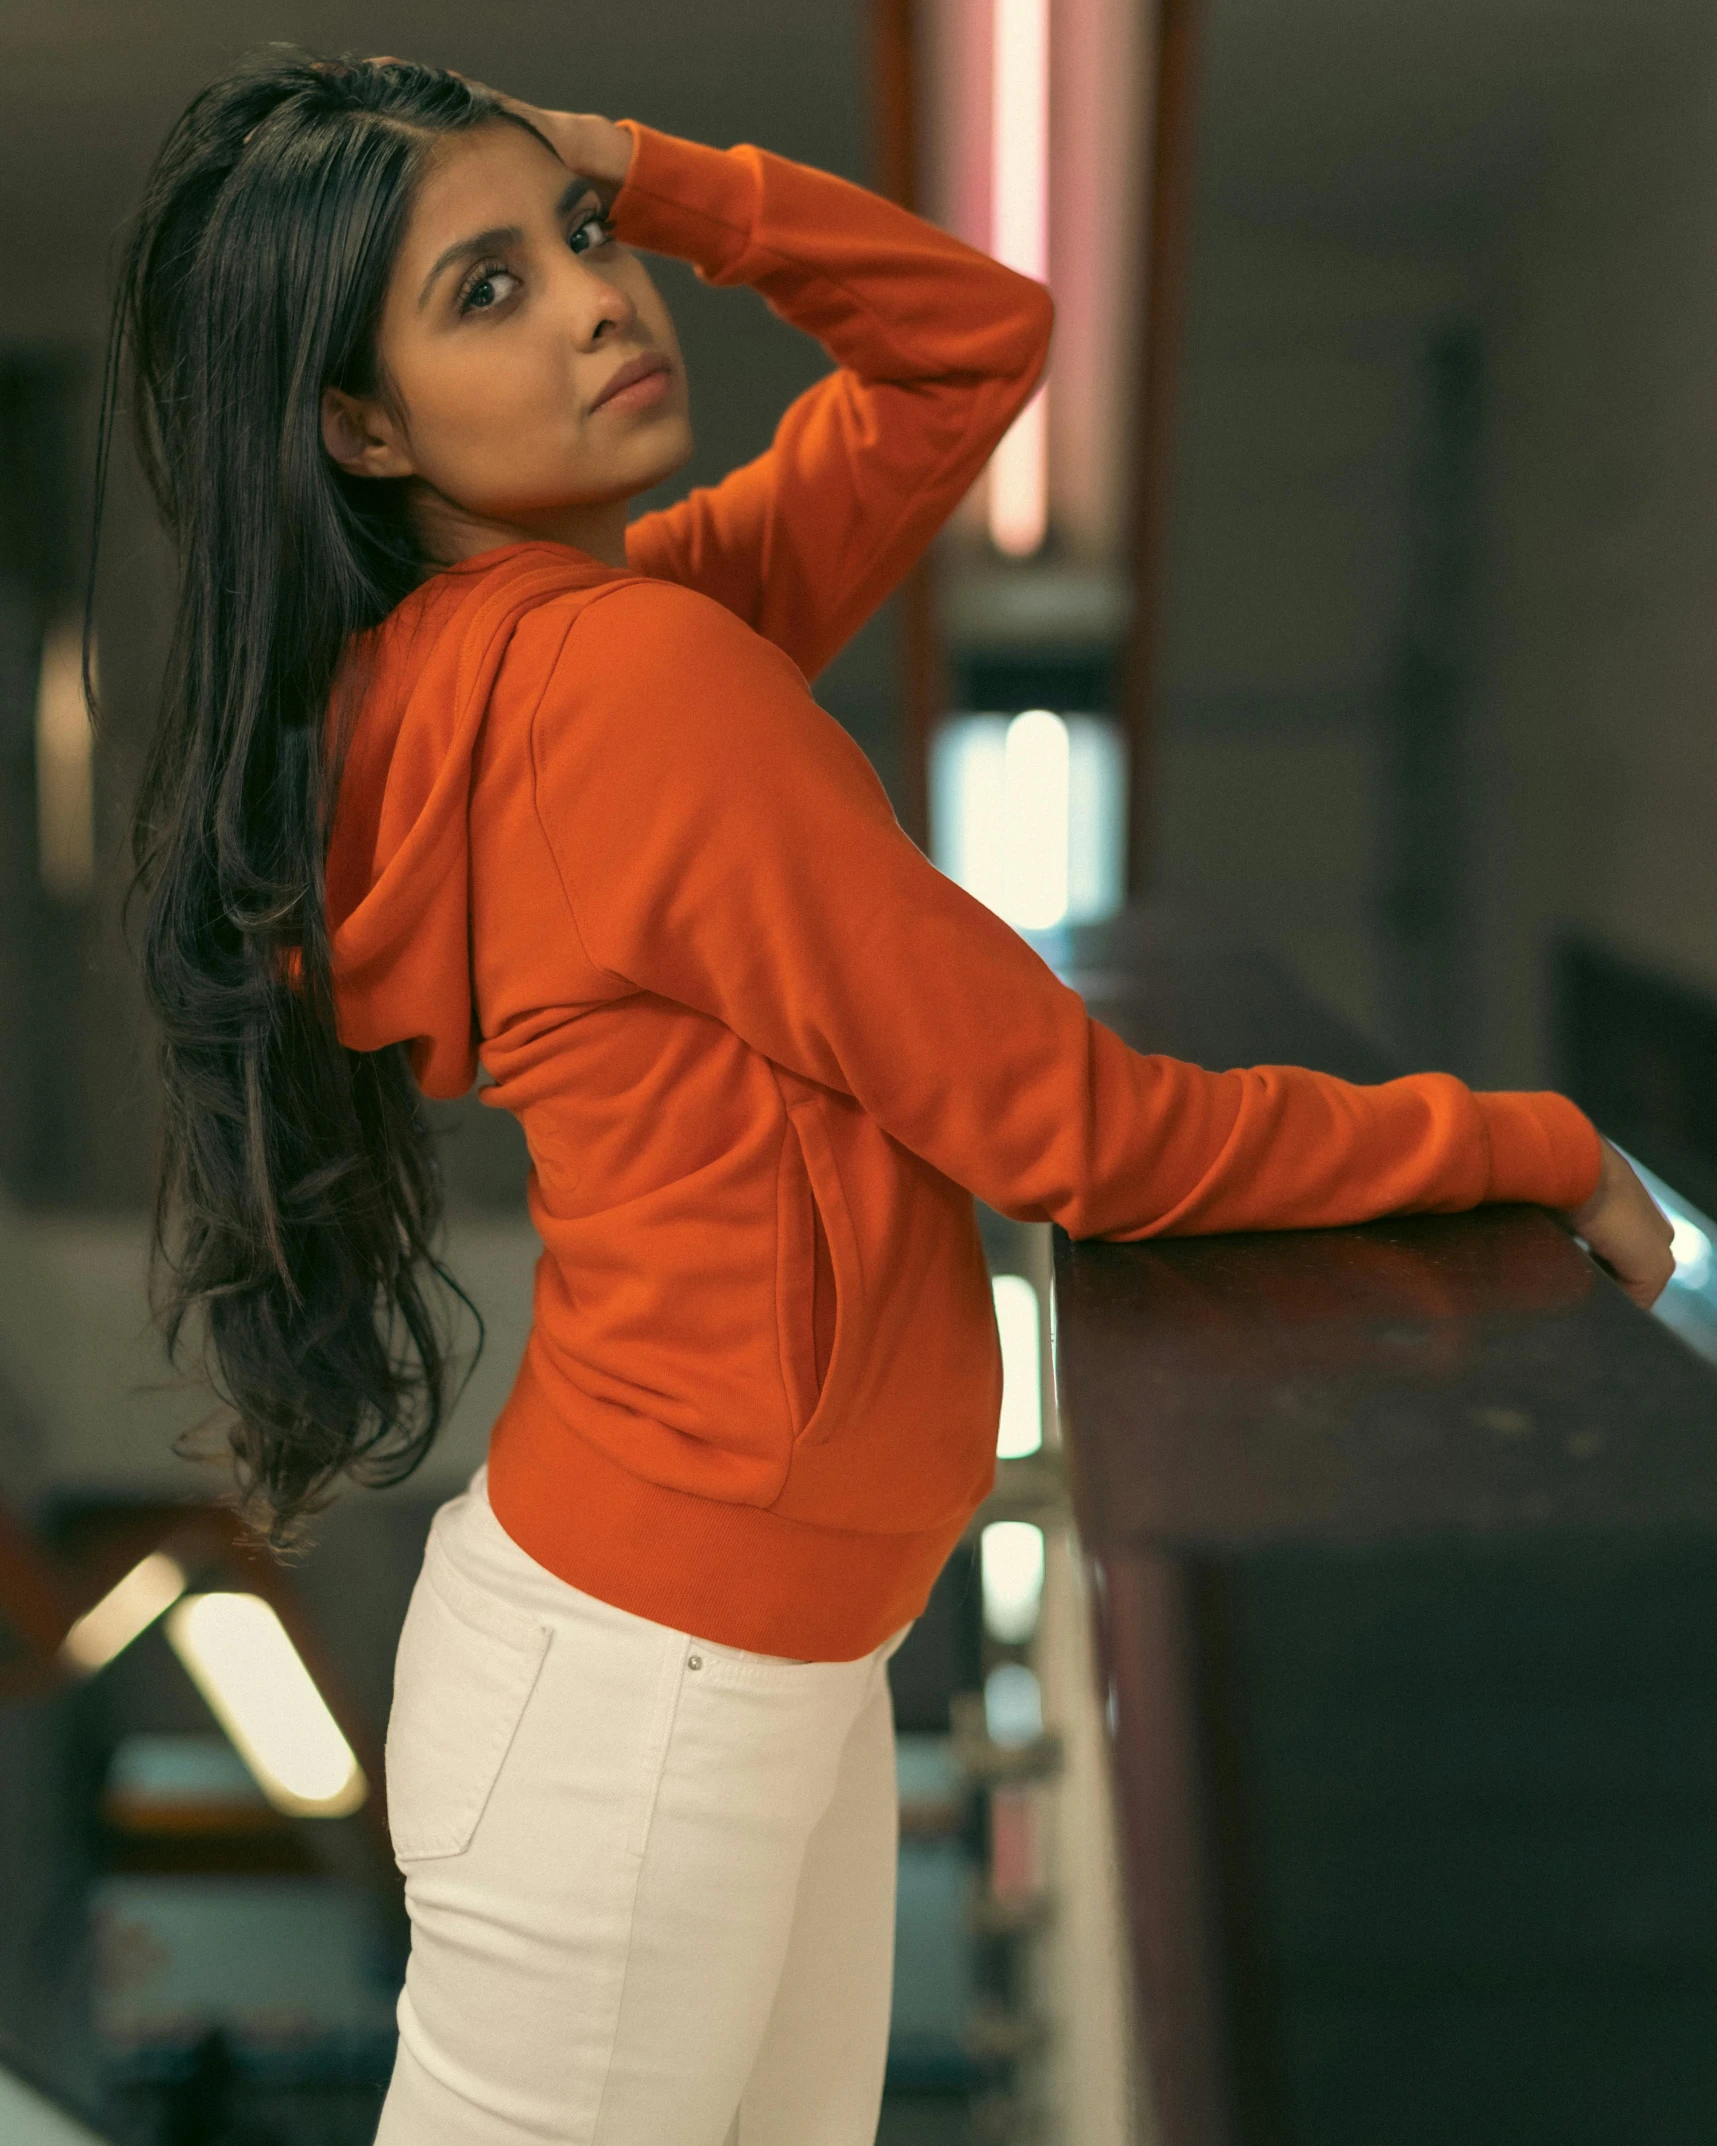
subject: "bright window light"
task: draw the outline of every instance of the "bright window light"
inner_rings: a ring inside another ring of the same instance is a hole
[[[992,1741],[1005,1746],[1018,1747],[1033,1743],[1043,1730],[1041,1689],[1035,1673],[1021,1663],[1004,1663],[989,1673],[984,1686],[985,1727]]]
[[[167,1635],[189,1674],[273,1805],[293,1815],[343,1816],[357,1809],[367,1797],[367,1784],[356,1759],[274,1609],[254,1593],[214,1592],[187,1597],[170,1613]]]
[[[39,870],[44,888],[57,899],[76,902],[89,894],[94,882],[93,738],[83,691],[81,625],[65,620],[49,629],[42,646],[36,705],[36,750]]]
[[[991,253],[1005,265],[1041,281],[1047,279],[1049,220],[1049,0],[993,0],[993,57],[991,128]],[[988,502],[989,532],[998,549],[1011,556],[1028,556],[1040,548],[1047,530],[1047,418],[1042,390],[1018,417],[991,460]]]
[[[177,1561],[162,1551],[144,1557],[99,1601],[72,1625],[59,1649],[66,1664],[82,1674],[93,1674],[108,1664],[172,1606],[186,1590],[186,1574]]]
[[[1043,1531],[1031,1522],[1000,1521],[983,1528],[980,1539],[981,1585],[984,1623],[991,1636],[1003,1644],[1021,1644],[1030,1639],[1037,1626],[1044,1582],[1045,1550]]]
[[[998,1275],[991,1278],[1003,1366],[1003,1393],[997,1445],[997,1458],[1021,1458],[1040,1451],[1043,1440],[1041,1368],[1038,1292],[1030,1280],[1019,1275]]]
[[[1039,929],[1112,915],[1125,900],[1126,761],[1120,728],[1106,718],[1032,710],[1013,718],[989,715],[958,716],[940,726],[933,742],[931,776],[932,855],[941,870],[1018,928]]]

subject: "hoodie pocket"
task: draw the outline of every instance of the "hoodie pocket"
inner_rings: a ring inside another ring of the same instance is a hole
[[[804,1099],[789,1104],[781,1154],[777,1291],[782,1367],[796,1441],[820,1435],[825,1406],[836,1383],[859,1289],[857,1247],[832,1151],[815,1099]]]

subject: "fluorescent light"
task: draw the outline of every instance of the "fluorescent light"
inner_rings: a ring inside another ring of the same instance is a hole
[[[1038,1291],[1027,1277],[1003,1274],[992,1277],[992,1287],[1003,1365],[1003,1391],[997,1446],[998,1458],[1020,1458],[1039,1451],[1042,1445],[1042,1397]]]
[[[115,1658],[181,1597],[187,1584],[184,1570],[174,1558],[160,1551],[142,1558],[108,1593],[70,1627],[59,1651],[69,1666],[84,1674],[93,1674]]]
[[[937,726],[931,746],[931,851],[937,866],[996,913],[1026,930],[1112,915],[1125,900],[1126,750],[1118,725],[1108,718],[1085,715],[1059,717],[1037,709],[1013,720],[1001,715],[957,715]]]
[[[1040,388],[1016,419],[994,451],[989,466],[987,513],[989,535],[996,548],[1011,558],[1028,558],[1042,547],[1048,528],[1047,414],[1044,390]]]
[[[41,652],[35,723],[39,871],[47,892],[64,901],[78,901],[90,893],[94,880],[93,739],[83,689],[82,628],[76,621],[63,621],[49,628]]]
[[[168,1638],[211,1709],[273,1804],[294,1815],[341,1816],[357,1809],[367,1797],[367,1783],[353,1753],[273,1608],[255,1594],[215,1592],[188,1597],[175,1608],[168,1622]]]
[[[983,1528],[980,1538],[981,1590],[985,1626],[993,1638],[1005,1644],[1019,1644],[1029,1639],[1037,1626],[1044,1581],[1045,1549],[1043,1530],[1030,1522],[1000,1521]]]
[[[991,250],[997,260],[1020,273],[1043,281],[1048,267],[1049,90],[1049,0],[994,0],[991,136]]]
[[[1049,223],[1049,0],[993,0],[993,60],[991,126],[991,252],[1005,265],[1042,282],[1047,279]],[[989,473],[988,524],[992,543],[1009,556],[1026,557],[1040,549],[1047,532],[1047,411],[1041,388],[1015,421],[992,457]]]
[[[1067,729],[1060,717],[1042,709],[1027,711],[1013,718],[1005,736],[1005,844],[1008,921],[1024,929],[1048,929],[1064,920],[1068,907],[1069,829],[1069,743]]]

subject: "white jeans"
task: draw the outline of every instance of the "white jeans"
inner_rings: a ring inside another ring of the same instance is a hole
[[[878,2121],[891,1987],[897,1819],[892,1716],[884,1662],[904,1633],[858,1662],[800,1663],[726,1647],[654,1623],[582,1594],[534,1563],[493,1518],[480,1470],[467,1493],[438,1512],[400,1641],[386,1759],[390,1822],[413,1927],[397,2057],[376,2146],[872,2146]]]

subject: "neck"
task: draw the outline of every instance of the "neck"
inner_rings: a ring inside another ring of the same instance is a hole
[[[626,566],[625,534],[628,503],[625,499],[556,509],[510,521],[478,515],[426,487],[412,501],[412,516],[426,556],[438,565],[448,565],[509,544],[525,541],[547,541],[565,544],[613,567]]]

